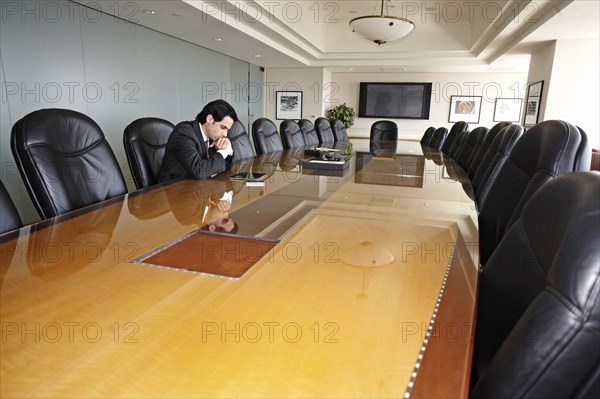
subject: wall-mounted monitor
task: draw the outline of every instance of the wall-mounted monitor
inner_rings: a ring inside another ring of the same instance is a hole
[[[385,118],[408,119],[429,119],[432,83],[424,83],[392,82],[388,83],[376,82],[360,82],[359,110],[359,117]]]

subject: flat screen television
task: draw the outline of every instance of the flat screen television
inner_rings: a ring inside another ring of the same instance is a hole
[[[359,110],[359,117],[387,118],[408,119],[429,119],[432,83],[405,83],[393,82],[389,83],[375,82],[360,82]]]

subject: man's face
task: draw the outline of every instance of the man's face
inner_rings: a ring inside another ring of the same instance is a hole
[[[204,132],[208,138],[214,141],[218,140],[219,138],[226,137],[228,131],[232,126],[234,122],[231,117],[227,116],[220,121],[216,122],[211,114],[207,115],[205,124],[202,125]]]
[[[217,228],[221,228],[226,232],[231,232],[235,226],[235,224],[234,220],[228,217],[224,217],[214,221],[209,224],[209,231],[214,232]]]

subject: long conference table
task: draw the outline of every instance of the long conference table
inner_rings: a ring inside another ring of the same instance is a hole
[[[347,169],[306,168],[303,150],[271,154],[240,162],[229,171],[206,181],[182,180],[136,192],[26,227],[3,238],[1,245],[1,307],[0,386],[2,398],[160,397],[211,398],[350,398],[467,397],[468,392],[477,286],[478,244],[476,207],[459,182],[449,178],[446,166],[425,157],[418,142],[399,141],[396,151],[373,151],[367,140],[355,139]],[[241,171],[266,174],[262,183],[228,178]],[[229,227],[235,222],[234,234],[209,227],[211,218]]]

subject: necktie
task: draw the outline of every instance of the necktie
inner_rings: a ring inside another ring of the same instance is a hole
[[[209,158],[209,140],[206,140],[205,142],[206,154],[206,158]]]

